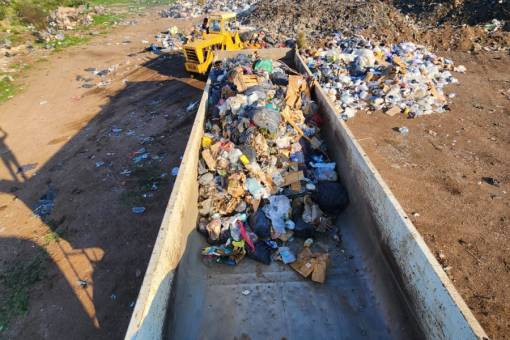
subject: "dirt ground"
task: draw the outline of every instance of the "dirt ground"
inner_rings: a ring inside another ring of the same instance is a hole
[[[204,82],[188,78],[180,58],[160,56],[144,51],[147,46],[141,40],[155,41],[154,35],[173,25],[171,19],[160,19],[155,11],[139,18],[136,24],[118,28],[106,37],[98,37],[86,46],[75,47],[53,55],[45,63],[37,63],[24,80],[26,87],[23,92],[0,107],[0,157],[0,273],[9,279],[12,272],[23,273],[17,280],[38,276],[29,290],[28,314],[14,318],[0,338],[17,339],[117,339],[124,336],[173,184],[172,168],[179,165],[194,117],[194,112],[186,112],[186,106],[200,97]],[[84,69],[93,67],[100,70],[118,64],[108,87],[85,89],[79,77],[96,79]],[[41,218],[32,213],[42,196],[50,192],[56,193],[51,215]],[[149,159],[135,164],[132,159],[141,147],[149,153]],[[0,299],[8,299],[16,290],[1,286]],[[141,205],[147,210],[139,216],[130,209]],[[23,266],[27,263],[37,263],[28,274]],[[123,170],[131,171],[131,176],[122,175]],[[86,287],[81,286],[79,280],[86,280]],[[28,171],[18,173],[20,165]]]
[[[13,318],[8,329],[2,335],[9,339],[116,339],[124,336],[173,183],[172,168],[178,166],[194,117],[194,112],[186,112],[186,106],[200,97],[203,82],[189,78],[183,70],[182,58],[157,55],[144,51],[142,40],[154,41],[153,36],[176,23],[180,27],[191,23],[160,18],[154,12],[138,18],[136,24],[117,28],[106,37],[97,37],[87,46],[74,47],[50,57],[48,62],[37,64],[28,74],[24,91],[0,107],[0,153],[3,163],[0,168],[0,273],[5,275],[27,262],[38,260],[37,277],[29,290],[28,313]],[[499,90],[510,88],[510,57],[506,55],[457,53],[450,56],[469,70],[458,77],[461,83],[448,89],[457,94],[449,112],[411,120],[379,114],[360,114],[348,124],[452,279],[455,285],[490,336],[497,339],[510,335],[510,299],[508,287],[510,281],[509,236],[510,137],[509,132],[510,102]],[[106,88],[84,89],[79,77],[90,77],[87,67],[100,69],[119,64]],[[51,214],[41,219],[32,212],[46,193],[56,195]],[[149,159],[134,164],[133,158],[141,147],[149,153]],[[410,133],[404,136],[392,129],[406,125]],[[142,205],[147,210],[141,215],[134,214],[131,208]],[[19,173],[18,167],[37,163],[34,169]],[[482,177],[494,177],[500,186],[487,184]],[[0,290],[0,297],[9,292]]]
[[[360,114],[348,122],[356,137],[444,268],[466,302],[489,335],[495,339],[510,338],[510,202],[509,198],[510,182],[510,101],[499,90],[510,88],[510,56],[506,54],[472,54],[459,52],[447,54],[457,63],[465,65],[468,70],[465,75],[459,75],[460,84],[448,87],[446,93],[453,92],[457,94],[448,112],[412,119],[401,117],[390,117],[382,113]],[[393,128],[407,126],[410,134],[404,136]],[[484,176],[498,180],[497,186],[486,183]]]

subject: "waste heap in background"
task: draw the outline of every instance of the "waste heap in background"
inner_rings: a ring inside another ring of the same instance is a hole
[[[402,113],[411,118],[436,112],[443,112],[447,109],[448,97],[452,98],[456,94],[445,95],[444,90],[445,85],[458,83],[457,79],[452,75],[451,71],[465,72],[465,66],[455,67],[452,60],[434,55],[422,46],[407,42],[387,46],[375,44],[361,36],[347,37],[337,34],[327,44],[327,48],[313,49],[308,49],[303,52],[308,66],[316,78],[334,103],[342,119],[353,118],[357,111],[363,110],[370,111],[383,110],[390,116]]]
[[[351,34],[367,33],[373,30],[376,37],[384,37],[391,41],[395,38],[402,39],[402,33],[410,31],[414,33],[414,29],[405,16],[401,15],[391,4],[381,1],[364,0],[352,1],[322,0],[302,0],[298,1],[276,0],[260,0],[253,6],[253,10],[246,14],[242,20],[243,24],[263,28],[278,35],[280,40],[284,40],[290,37],[296,37],[300,33],[305,34],[311,44],[316,46],[325,38],[336,32]]]
[[[35,32],[35,35],[39,41],[47,43],[46,47],[47,48],[51,48],[55,46],[48,43],[53,42],[59,42],[65,39],[65,32],[77,29],[81,26],[86,26],[92,24],[94,20],[94,16],[104,14],[106,10],[103,6],[87,6],[83,5],[78,7],[59,7],[48,15],[48,24],[45,29]]]
[[[337,32],[351,36],[360,34],[373,40],[383,41],[387,44],[408,41],[425,45],[438,50],[454,50],[491,51],[510,50],[510,11],[505,12],[500,9],[505,6],[510,9],[508,0],[488,1],[469,1],[470,5],[475,7],[468,11],[464,6],[450,7],[460,1],[396,1],[364,0],[348,1],[326,0],[302,0],[298,1],[276,0],[259,0],[242,21],[243,24],[262,28],[280,36],[279,41],[294,37],[301,33],[306,36],[312,47],[316,47],[321,44],[323,39]],[[414,6],[419,8],[425,4],[428,10],[409,10]],[[434,13],[431,7],[440,10]]]
[[[255,29],[250,27],[242,26],[241,25],[241,29],[246,28],[246,30],[241,32],[240,36],[242,41],[245,43],[246,48],[253,48],[257,49],[264,48],[293,48],[296,46],[295,39],[286,37],[264,30]]]
[[[166,32],[157,33],[156,38],[158,44],[151,44],[150,49],[153,52],[157,53],[161,51],[166,53],[171,52],[182,50],[183,46],[187,42],[189,38],[175,26],[171,26]]]
[[[161,12],[162,17],[179,18],[188,18],[205,16],[209,13],[218,12],[233,12],[237,14],[239,23],[243,23],[250,14],[257,2],[256,0],[247,1],[233,0],[217,0],[207,1],[202,5],[197,1],[190,1],[189,0],[176,2]],[[245,43],[247,48],[293,47],[295,44],[294,39],[290,39],[279,34],[271,32],[266,29],[241,25],[240,30],[241,40]],[[158,38],[159,42],[163,43],[161,48],[175,50],[181,49],[182,44],[186,42],[182,38],[171,34],[168,34]],[[200,37],[201,28],[201,24],[197,24],[190,36]]]
[[[326,154],[326,146],[320,137],[321,120],[315,103],[311,101],[309,88],[306,80],[282,63],[266,59],[257,59],[253,56],[241,55],[214,65],[210,75],[212,81],[209,103],[209,110],[203,138],[198,170],[199,194],[199,231],[206,236],[210,245],[202,250],[202,254],[218,262],[233,265],[237,264],[246,256],[268,265],[273,258],[291,266],[302,275],[318,282],[324,282],[328,252],[312,252],[313,237],[320,233],[338,240],[338,230],[335,224],[335,217],[349,204],[345,188],[338,181],[334,163],[329,160]],[[305,239],[304,245],[295,238]]]
[[[179,18],[199,17],[208,13],[221,11],[224,12],[233,12],[237,14],[244,12],[249,11],[256,2],[256,0],[220,0],[194,1],[186,0],[184,1],[178,1],[174,3],[168,8],[160,12],[162,17]]]
[[[83,25],[85,26],[93,23],[93,17],[96,15],[100,15],[104,14],[106,10],[103,6],[88,6],[82,5],[76,8],[72,7],[59,7],[55,10],[50,12],[48,18],[48,24],[46,29],[37,32],[37,36],[39,40],[47,42],[54,40],[63,40],[65,37],[64,32],[77,29],[78,27]]]
[[[105,8],[102,6],[96,6],[90,7],[82,5],[76,8],[72,7],[59,7],[55,10],[51,12],[48,18],[48,25],[53,28],[59,30],[71,30],[75,29],[79,25],[87,25],[92,23],[93,19],[93,15],[97,15],[105,13]]]

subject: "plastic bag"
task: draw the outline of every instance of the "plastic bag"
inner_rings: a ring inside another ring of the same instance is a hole
[[[277,195],[269,197],[269,204],[263,207],[263,210],[267,217],[271,220],[272,226],[276,233],[281,234],[285,233],[285,221],[289,216],[289,212],[291,208],[289,198],[283,195]]]
[[[276,133],[280,122],[280,114],[278,111],[265,107],[260,108],[256,108],[254,111],[252,120],[258,127],[267,129],[270,133]]]
[[[272,59],[262,59],[260,60],[259,60],[255,63],[254,68],[255,71],[259,70],[263,70],[269,73],[271,73],[273,69]]]
[[[337,182],[324,181],[320,181],[317,186],[317,190],[313,194],[312,198],[319,206],[321,210],[327,213],[332,214],[337,214],[342,212],[348,206],[349,200],[347,191],[341,183]]]
[[[257,240],[254,245],[255,247],[255,251],[253,251],[249,248],[247,248],[247,255],[248,257],[253,259],[264,264],[269,265],[271,262],[271,253],[272,249],[266,242],[262,240]]]
[[[251,215],[249,220],[251,228],[256,235],[262,239],[271,237],[271,225],[270,221],[266,216],[262,210],[258,210],[258,211]]]
[[[314,174],[315,178],[319,181],[332,181],[334,182],[338,180],[336,170],[335,172],[336,163],[332,162],[330,163],[311,163],[311,165],[314,169]]]

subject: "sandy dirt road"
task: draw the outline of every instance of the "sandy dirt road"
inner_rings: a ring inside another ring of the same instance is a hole
[[[182,58],[156,55],[145,51],[143,40],[154,41],[153,35],[175,24],[183,28],[191,23],[160,18],[153,10],[138,18],[136,24],[117,28],[105,37],[96,37],[89,45],[72,48],[50,57],[48,62],[37,64],[25,80],[26,90],[0,107],[0,272],[4,274],[20,263],[40,260],[40,280],[30,287],[28,315],[13,319],[8,329],[2,335],[9,339],[118,339],[125,332],[173,183],[171,169],[179,164],[195,114],[185,108],[200,96],[204,82],[189,78],[183,70]],[[469,72],[459,77],[461,84],[450,91],[458,93],[448,113],[413,120],[376,114],[360,114],[348,124],[379,170],[488,333],[495,338],[505,338],[510,332],[509,284],[510,280],[509,173],[510,166],[509,137],[510,101],[498,91],[510,88],[510,59],[508,55],[458,53],[451,55],[455,61],[467,66]],[[88,68],[104,69],[114,65],[116,69],[108,78],[112,82],[104,88],[83,89],[83,78],[92,78]],[[55,197],[50,216],[35,217],[32,210],[41,204],[40,198]],[[136,164],[133,159],[143,147],[149,158]],[[406,137],[392,129],[406,125],[410,131]],[[500,186],[487,184],[481,177],[494,177]],[[141,205],[147,210],[139,216],[130,209]],[[27,170],[19,174],[19,166]]]
[[[90,44],[72,48],[50,56],[47,62],[37,64],[25,80],[26,90],[0,107],[0,157],[0,272],[5,273],[32,261],[42,262],[33,269],[42,279],[30,288],[29,310],[26,316],[14,319],[2,337],[13,339],[108,339],[121,338],[125,332],[173,183],[172,168],[179,165],[194,117],[194,112],[186,112],[186,106],[200,97],[203,82],[190,79],[183,69],[182,59],[156,55],[143,50],[147,47],[141,40],[155,42],[154,35],[173,25],[172,20],[160,18],[155,9],[136,19],[137,23],[117,28],[107,36],[94,38]],[[101,80],[85,69],[94,68],[98,71],[115,65],[116,70],[105,78],[112,83],[104,88],[83,88],[83,77],[97,83]],[[36,217],[31,211],[39,205],[41,197],[54,195],[54,203],[50,216]],[[142,147],[148,152],[148,159],[135,163],[133,158]],[[139,216],[131,211],[133,206],[143,206],[147,210]],[[179,27],[191,25],[180,21]],[[0,292],[5,297],[13,291]],[[19,172],[20,166],[27,171]]]

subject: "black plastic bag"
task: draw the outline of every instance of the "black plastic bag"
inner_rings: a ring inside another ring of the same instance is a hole
[[[294,233],[293,235],[300,238],[310,238],[314,237],[314,233],[315,229],[313,225],[305,222],[302,217],[303,212],[304,208],[303,197],[298,197],[293,200],[292,205],[292,219],[295,224]]]
[[[295,224],[295,227],[293,231],[294,233],[293,235],[300,238],[313,238],[314,236],[314,232],[315,230],[313,225],[308,223],[307,223],[303,220],[301,215],[299,215],[295,217],[294,216],[293,220]]]
[[[271,79],[273,83],[274,84],[282,86],[287,86],[288,84],[288,76],[286,73],[282,72],[273,72],[270,76]]]
[[[342,212],[348,206],[349,202],[348,194],[346,190],[342,184],[338,182],[323,181],[319,181],[317,187],[316,191],[312,195],[313,200],[317,203],[322,211],[331,214],[338,214]]]
[[[253,231],[259,238],[265,239],[271,237],[271,224],[270,220],[266,217],[265,213],[260,209],[250,216],[249,220],[250,226]]]
[[[272,249],[265,241],[261,240],[257,240],[254,245],[255,247],[255,251],[251,251],[250,247],[246,247],[247,251],[247,255],[248,257],[253,259],[254,260],[262,263],[268,265],[271,263],[271,255]]]

